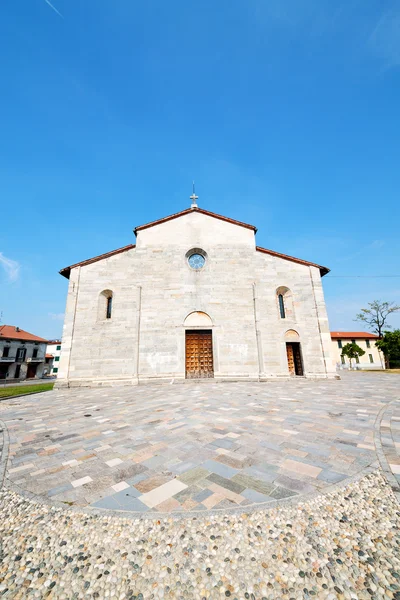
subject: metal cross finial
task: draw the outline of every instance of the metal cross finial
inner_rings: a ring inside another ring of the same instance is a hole
[[[192,199],[192,203],[191,207],[193,208],[197,207],[197,203],[198,197],[195,193],[195,184],[193,180],[193,192],[192,196],[190,196],[191,201]]]

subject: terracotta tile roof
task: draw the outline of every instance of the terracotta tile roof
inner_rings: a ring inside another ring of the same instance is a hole
[[[43,338],[34,335],[30,333],[18,328],[14,326],[6,325],[2,325],[0,328],[0,339],[11,339],[25,341],[30,341],[47,342],[47,340]]]
[[[340,332],[334,331],[336,332],[331,332],[331,339],[379,339],[378,335],[367,332]]]
[[[54,358],[54,355],[50,354],[47,354],[46,352],[45,357],[46,358]]]
[[[79,266],[83,266],[105,259],[109,257],[135,248],[135,244],[130,244],[126,246],[92,258],[83,261],[64,268],[59,271],[60,274],[69,279],[71,269]]]
[[[319,269],[322,277],[323,276],[330,272],[330,269],[321,265],[307,261],[294,257],[276,252],[275,251],[256,246],[256,250],[260,252],[265,253],[277,257],[290,261],[294,262],[308,266],[313,266]]]
[[[196,207],[198,208],[189,208],[179,212],[155,221],[137,227],[133,230],[136,236],[137,232],[151,227],[177,218],[191,213],[196,212],[239,226],[253,230],[255,234],[257,230],[255,226],[238,221],[203,209]]]

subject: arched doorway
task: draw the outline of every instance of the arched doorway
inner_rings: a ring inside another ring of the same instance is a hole
[[[291,376],[304,376],[304,371],[302,357],[301,353],[300,338],[298,333],[294,330],[288,330],[285,334],[286,350],[288,366],[288,369]]]
[[[200,378],[214,378],[212,335],[212,320],[205,312],[196,311],[189,314],[186,318],[184,323],[185,331],[185,375],[187,379]]]

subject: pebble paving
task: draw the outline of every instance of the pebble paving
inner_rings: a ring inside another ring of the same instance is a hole
[[[234,600],[311,599],[400,599],[400,511],[392,491],[377,471],[335,491],[306,502],[242,514],[217,514],[177,519],[165,516],[159,519],[123,519],[109,512],[109,516],[81,514],[28,500],[11,491],[0,492],[0,536],[1,540],[0,597],[19,599],[32,598],[66,599],[105,598],[112,600],[185,599],[215,599],[230,598]]]

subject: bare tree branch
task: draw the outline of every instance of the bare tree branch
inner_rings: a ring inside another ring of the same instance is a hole
[[[360,313],[356,315],[355,321],[360,321],[366,323],[371,330],[378,335],[379,339],[383,337],[384,328],[389,329],[392,327],[386,323],[390,314],[400,311],[400,306],[395,304],[394,302],[383,302],[376,300],[368,304],[369,308],[362,308]]]

